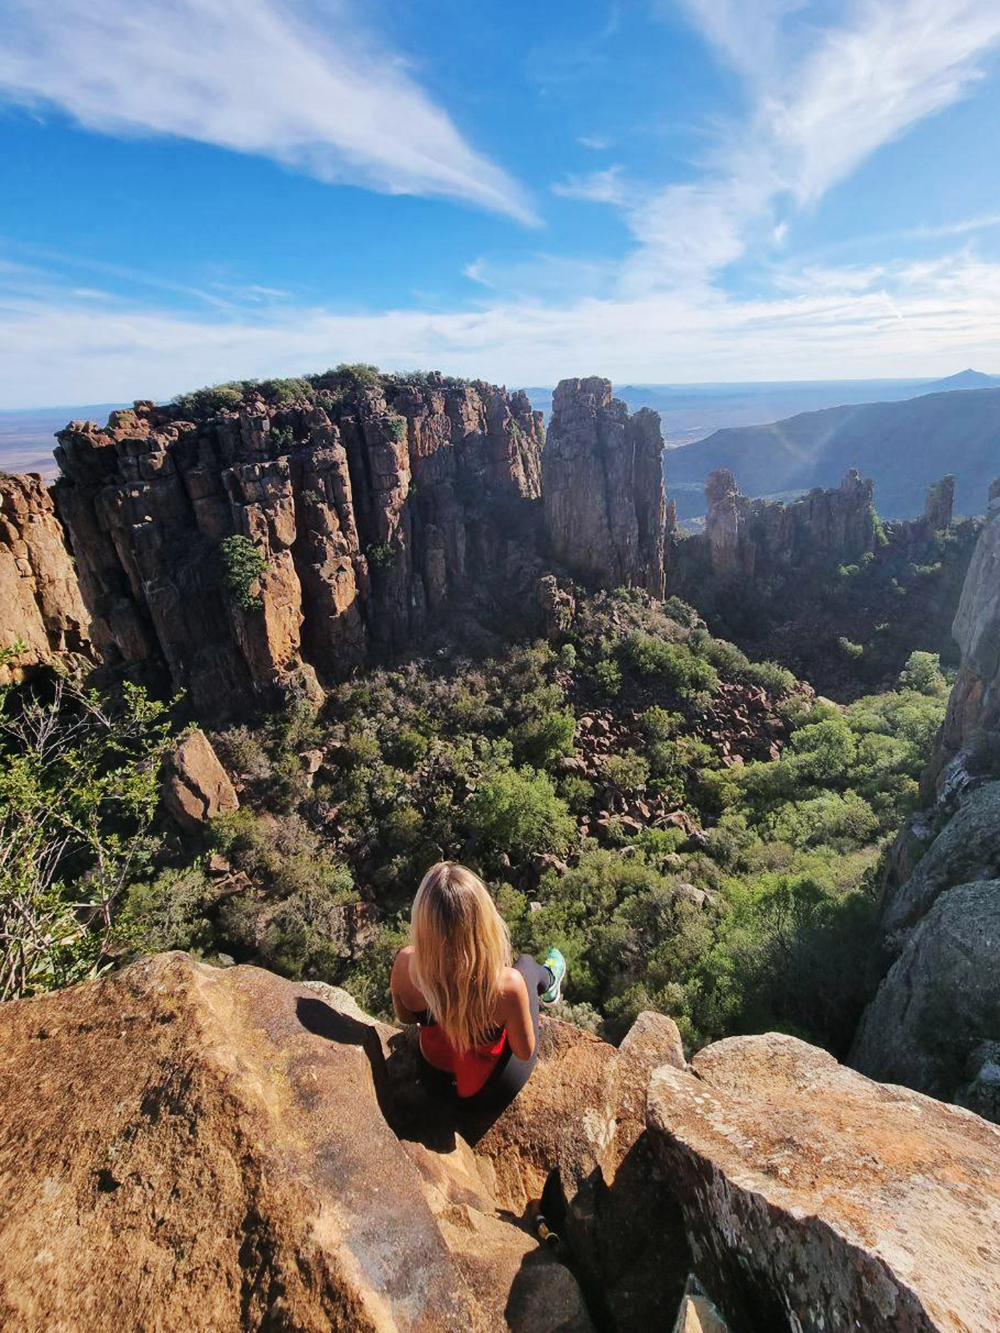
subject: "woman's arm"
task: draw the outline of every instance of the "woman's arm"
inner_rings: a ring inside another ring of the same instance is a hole
[[[535,1038],[527,986],[524,977],[512,967],[505,972],[502,994],[501,1011],[510,1046],[514,1056],[522,1060],[529,1060],[535,1050]]]
[[[414,952],[413,946],[408,945],[399,951],[394,961],[391,973],[390,984],[394,1012],[401,1023],[410,1024],[417,1022],[417,1017],[426,1007],[423,997],[410,979],[409,961]]]

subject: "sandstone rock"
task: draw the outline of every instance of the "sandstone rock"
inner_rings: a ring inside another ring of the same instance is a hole
[[[255,968],[214,969],[168,954],[72,990],[0,1007],[0,1303],[0,1325],[29,1332],[60,1328],[89,1333],[113,1327],[212,1330],[263,1328],[307,1330],[519,1330],[523,1333],[592,1333],[571,1274],[536,1246],[535,1238],[497,1210],[476,1156],[454,1135],[450,1151],[435,1153],[399,1139],[385,1118],[389,1029],[366,1018],[343,993],[288,983]]]
[[[239,801],[231,782],[204,733],[199,729],[194,729],[186,734],[174,751],[166,766],[163,789],[164,803],[169,813],[184,830],[194,831],[207,821],[224,812],[238,809]]]
[[[22,677],[36,667],[56,663],[71,669],[93,665],[95,651],[90,639],[90,619],[85,608],[64,533],[43,479],[39,475],[0,476],[0,647],[6,648],[21,640],[26,649],[8,666],[0,666],[0,685]]]
[[[684,1209],[697,1277],[735,1329],[752,1330],[796,1329],[804,1333],[859,1329],[869,1333],[968,1333],[1000,1326],[1000,1130],[964,1111],[899,1088],[876,1085],[795,1038],[773,1035],[725,1040],[695,1055],[692,1074],[666,1067],[654,1072],[649,1093],[649,1134],[668,1192]]]
[[[908,936],[902,950],[864,1014],[851,1053],[851,1064],[866,1074],[949,1099],[954,1097],[969,1055],[981,1040],[1000,1040],[1000,971],[996,964],[1000,930],[1000,879],[968,883],[942,893]]]
[[[964,584],[952,631],[961,653],[961,663],[949,700],[947,713],[925,783],[925,789],[930,790],[952,760],[981,731],[994,730],[1000,723],[1000,513],[992,513],[980,534]]]
[[[740,492],[733,473],[724,468],[711,473],[706,484],[707,508],[704,539],[712,568],[723,576],[750,578],[769,567],[786,565],[809,560],[834,558],[854,560],[875,549],[875,517],[872,481],[862,479],[855,469],[848,470],[837,489],[814,489],[805,496],[788,504],[748,498]],[[698,565],[699,543],[697,539],[690,545],[680,543],[678,557]]]
[[[163,667],[174,687],[187,689],[196,709],[214,720],[281,696],[296,673],[306,667],[325,682],[343,678],[375,649],[402,648],[455,598],[487,584],[495,595],[524,599],[532,584],[508,586],[511,551],[527,549],[526,572],[541,538],[539,506],[542,420],[524,397],[481,383],[449,386],[431,376],[423,387],[389,379],[336,396],[321,389],[315,401],[279,406],[256,399],[185,422],[178,408],[145,404],[112,415],[106,427],[76,421],[60,432],[58,502],[79,560],[81,586],[99,646],[109,662],[149,663]],[[219,543],[232,533],[245,536],[266,561],[257,608],[243,609],[226,594]]]
[[[924,512],[924,523],[932,532],[947,528],[952,521],[954,508],[955,476],[948,474],[930,486],[927,493]]]
[[[631,417],[625,404],[613,398],[611,382],[596,377],[561,381],[553,393],[553,411],[543,455],[543,495],[547,536],[554,556],[582,580],[605,587],[634,586],[645,588],[656,597],[663,596],[666,510],[662,466],[663,443],[658,414],[644,408]]]
[[[956,811],[929,846],[908,877],[887,896],[882,913],[882,928],[890,937],[915,925],[947,889],[970,881],[1000,877],[1000,782],[991,782],[973,790],[962,798]]]
[[[715,1305],[705,1296],[696,1280],[692,1278],[688,1284],[673,1333],[729,1333],[729,1329]]]

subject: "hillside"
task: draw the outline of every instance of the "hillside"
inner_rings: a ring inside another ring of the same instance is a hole
[[[927,487],[947,471],[956,475],[956,513],[968,516],[982,511],[982,497],[1000,468],[1000,388],[931,394],[898,402],[869,403],[801,414],[772,424],[720,430],[702,441],[673,450],[666,457],[667,486],[682,520],[706,513],[703,489],[709,473],[722,467],[732,471],[747,495],[764,496],[836,485],[846,468],[853,467],[875,482],[881,515],[891,518],[911,517],[921,512]]]

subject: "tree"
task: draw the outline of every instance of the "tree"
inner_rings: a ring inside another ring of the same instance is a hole
[[[114,912],[126,887],[148,867],[157,842],[149,833],[159,796],[159,767],[171,742],[167,705],[150,700],[140,687],[126,684],[119,699],[110,702],[60,677],[44,696],[26,689],[0,691],[0,999],[18,998],[93,976],[109,966],[115,943]]]

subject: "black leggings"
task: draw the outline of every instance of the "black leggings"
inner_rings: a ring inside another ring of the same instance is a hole
[[[514,1055],[508,1041],[501,1056],[481,1089],[471,1096],[458,1099],[462,1105],[474,1110],[478,1109],[498,1111],[509,1105],[527,1082],[537,1062],[539,1027],[539,1001],[541,994],[553,984],[553,976],[549,969],[528,955],[521,955],[513,966],[526,980],[534,1038],[534,1048],[531,1056],[526,1061]],[[424,1060],[425,1080],[437,1091],[456,1096],[454,1080],[451,1075],[437,1069]]]

